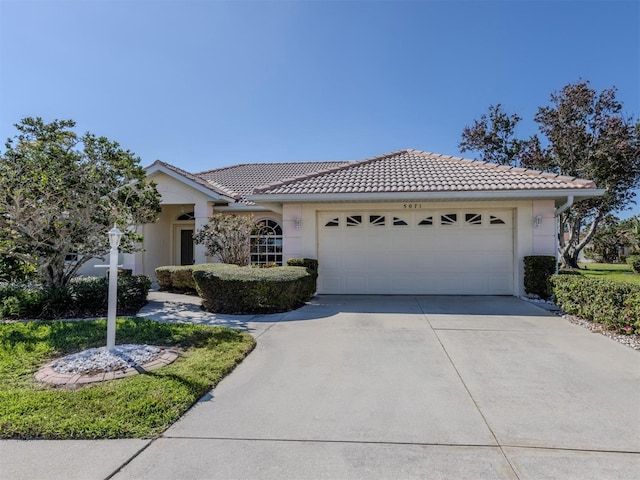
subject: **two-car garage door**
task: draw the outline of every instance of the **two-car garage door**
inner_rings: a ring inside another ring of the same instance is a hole
[[[354,211],[318,212],[319,293],[332,294],[449,294],[514,295],[513,243],[513,210],[455,209],[441,210],[377,211]]]

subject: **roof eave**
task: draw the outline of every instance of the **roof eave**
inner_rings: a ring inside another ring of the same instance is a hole
[[[450,200],[454,201],[473,200],[537,199],[563,199],[571,195],[577,201],[599,196],[605,193],[605,189],[578,188],[574,189],[522,190],[481,191],[450,191],[428,192],[392,192],[358,193],[318,194],[256,194],[248,196],[247,199],[258,204],[275,203],[322,203],[345,202],[381,202],[404,201],[441,201]]]
[[[204,186],[177,172],[166,166],[161,161],[157,161],[145,168],[147,177],[151,178],[158,173],[163,173],[176,180],[186,184],[192,188],[210,197],[212,201],[235,202],[235,199],[229,196],[222,194]]]

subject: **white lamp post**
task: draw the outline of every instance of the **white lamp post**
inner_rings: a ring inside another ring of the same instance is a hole
[[[115,347],[116,318],[117,304],[117,275],[118,249],[123,232],[120,231],[114,223],[114,227],[108,232],[109,241],[111,248],[110,253],[109,276],[108,310],[107,321],[107,350],[112,351]]]

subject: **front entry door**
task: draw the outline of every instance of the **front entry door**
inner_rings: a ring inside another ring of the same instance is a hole
[[[190,265],[194,264],[194,254],[193,229],[180,228],[179,231],[179,257],[180,265]]]

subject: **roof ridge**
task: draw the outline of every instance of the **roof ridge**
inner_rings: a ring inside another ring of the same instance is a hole
[[[344,165],[328,169],[321,170],[302,175],[297,177],[286,179],[273,183],[256,187],[253,191],[253,194],[260,193],[269,189],[285,186],[285,185],[299,181],[314,178],[319,176],[353,168],[366,164],[378,161],[405,153],[409,153],[411,149],[404,149],[377,156],[366,158],[363,160],[350,162]]]
[[[213,172],[220,172],[226,170],[234,169],[239,167],[252,166],[275,165],[301,165],[317,163],[352,163],[355,161],[347,160],[318,160],[314,161],[298,161],[276,162],[266,162],[244,163],[238,164],[217,168],[201,171],[193,174],[197,176],[202,175],[209,174]]]

